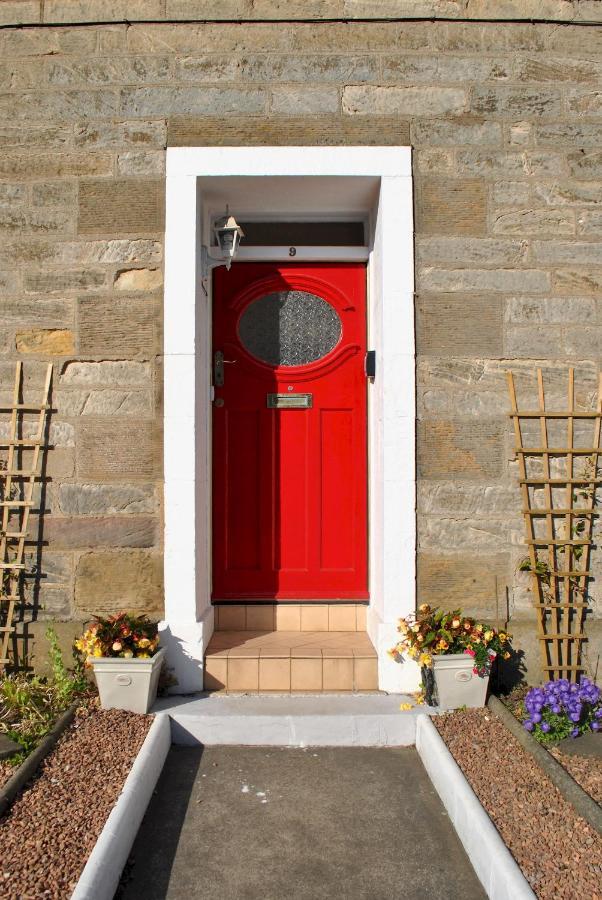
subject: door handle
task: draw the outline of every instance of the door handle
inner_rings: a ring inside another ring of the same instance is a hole
[[[213,383],[215,387],[223,387],[224,383],[224,364],[232,364],[236,363],[236,360],[225,360],[222,351],[216,351],[214,354],[214,374]]]

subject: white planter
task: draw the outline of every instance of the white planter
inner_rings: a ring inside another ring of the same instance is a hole
[[[471,708],[484,706],[486,701],[489,675],[482,677],[473,672],[474,658],[467,654],[443,654],[432,656],[433,671],[438,699],[438,706],[442,709],[453,709],[464,706]]]
[[[129,659],[121,658],[89,657],[97,683],[102,709],[119,708],[142,714],[147,713],[155,700],[161,667],[166,652],[163,647],[152,657],[148,659],[133,658]]]

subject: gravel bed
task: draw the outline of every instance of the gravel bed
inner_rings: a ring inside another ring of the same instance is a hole
[[[602,839],[575,811],[501,722],[486,709],[477,709],[434,717],[433,722],[519,865],[537,897],[546,900],[599,900],[602,896]]]
[[[551,748],[550,752],[554,757],[567,771],[573,778],[598,804],[602,805],[602,759],[564,754],[557,748]]]
[[[153,718],[116,710],[82,709],[76,720],[41,766],[40,775],[17,799],[7,814],[0,821],[0,897],[4,900],[64,900],[70,896],[108,816],[118,797],[135,758],[147,734]]]
[[[16,770],[16,766],[10,765],[4,761],[0,761],[0,789],[10,779]]]

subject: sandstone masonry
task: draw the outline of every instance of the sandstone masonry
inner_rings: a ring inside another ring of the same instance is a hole
[[[491,3],[432,0],[428,2],[335,0],[313,5],[309,24],[306,3],[237,0],[228,7],[232,22],[216,21],[218,5],[187,0],[11,0],[0,5],[0,392],[8,400],[15,359],[26,360],[27,392],[37,396],[47,359],[55,362],[53,449],[48,455],[44,552],[32,602],[36,618],[79,619],[92,612],[133,604],[154,614],[161,613],[161,353],[165,151],[168,146],[274,144],[411,144],[414,152],[417,299],[419,595],[437,602],[453,600],[485,616],[511,616],[511,628],[532,632],[531,600],[516,565],[525,552],[505,385],[505,370],[513,369],[521,396],[534,391],[533,369],[539,363],[550,386],[550,399],[564,405],[568,364],[576,368],[578,403],[591,407],[602,347],[602,62],[602,4],[581,0],[508,0],[499,15],[512,21],[485,22]],[[590,658],[595,665],[597,604],[591,622]]]

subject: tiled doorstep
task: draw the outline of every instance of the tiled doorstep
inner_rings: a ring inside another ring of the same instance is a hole
[[[200,694],[183,697],[174,696],[159,700],[151,711],[170,715],[173,743],[185,745],[226,745],[311,747],[316,746],[407,746],[415,744],[417,715],[423,712],[434,712],[424,707],[414,707],[409,710],[400,710],[400,704],[412,701],[403,695],[322,693],[310,695],[293,694],[253,695]]]
[[[327,691],[376,691],[378,686],[376,653],[367,635],[360,632],[232,632],[215,632],[207,650],[205,662],[205,689],[212,691],[248,692]]]

